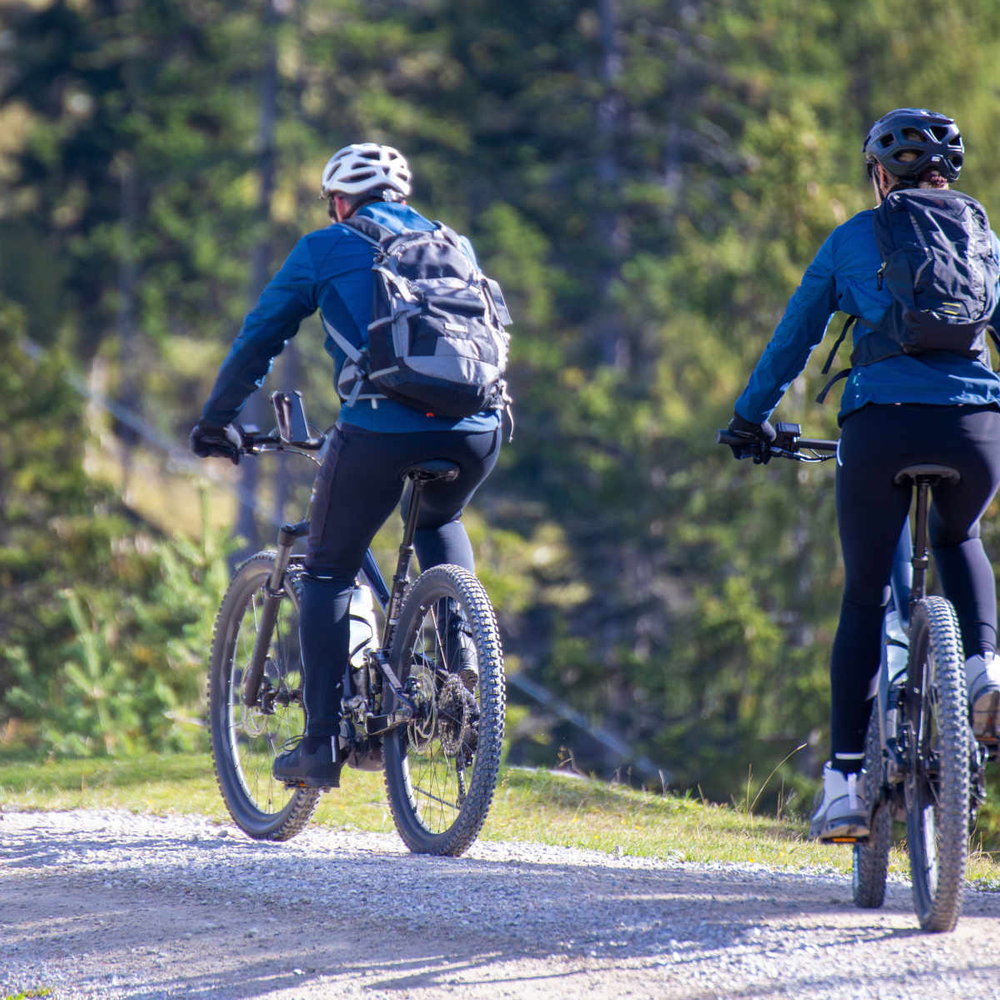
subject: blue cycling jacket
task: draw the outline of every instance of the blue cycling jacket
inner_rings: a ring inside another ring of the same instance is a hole
[[[374,247],[348,227],[336,224],[303,236],[260,296],[255,308],[248,314],[222,366],[202,414],[202,422],[222,427],[235,419],[252,392],[263,384],[274,360],[289,339],[297,333],[301,321],[319,309],[324,321],[353,345],[363,347],[371,317]],[[489,410],[461,419],[430,416],[391,399],[359,400],[352,407],[341,405],[339,421],[371,430],[388,433],[450,430],[471,431],[496,429],[500,419],[499,411]],[[395,232],[435,229],[435,224],[404,204],[373,201],[356,212]],[[346,357],[328,333],[323,346],[334,361],[334,384]],[[465,241],[468,253],[475,260],[472,246]]]
[[[859,317],[852,330],[854,343],[877,328],[891,302],[891,294],[877,286],[876,275],[882,261],[874,233],[873,210],[865,210],[836,228],[828,237],[805,272],[782,317],[735,406],[736,412],[751,423],[766,421],[793,380],[804,370],[811,352],[823,338],[832,315],[839,311]],[[1000,405],[1000,377],[979,361],[944,352],[895,356],[870,365],[854,367],[843,388],[838,422],[867,404],[913,403],[935,405]],[[990,324],[1000,331],[1000,305]],[[1000,260],[1000,242],[993,233],[994,253]]]

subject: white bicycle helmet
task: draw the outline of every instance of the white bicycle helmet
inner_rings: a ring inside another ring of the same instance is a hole
[[[321,197],[328,197],[335,194],[354,195],[381,190],[393,191],[404,198],[410,195],[412,176],[405,157],[392,147],[372,142],[366,142],[346,146],[334,154],[327,163],[323,171],[321,185]]]

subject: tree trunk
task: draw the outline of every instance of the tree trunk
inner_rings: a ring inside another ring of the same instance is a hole
[[[260,235],[252,257],[250,288],[251,309],[270,278],[271,242],[271,203],[274,187],[276,164],[274,137],[277,114],[277,94],[278,86],[277,53],[274,37],[279,16],[274,3],[268,2],[264,12],[262,37],[266,48],[261,72],[257,144],[260,182],[257,215]],[[244,461],[241,465],[241,487],[235,533],[247,540],[249,550],[258,548],[259,538],[255,515],[260,482],[258,462]],[[242,413],[243,422],[263,427],[270,418],[264,394],[258,390],[252,394]]]
[[[602,364],[622,369],[629,365],[629,351],[623,323],[611,299],[612,287],[619,274],[626,247],[626,238],[620,205],[620,170],[618,148],[622,130],[623,98],[617,90],[622,61],[617,41],[616,0],[597,0],[601,41],[600,76],[603,86],[603,94],[597,106],[596,123],[598,146],[596,173],[600,188],[598,202],[601,208],[597,218],[599,254],[603,255],[597,278],[597,289],[599,305],[595,326],[599,355]]]

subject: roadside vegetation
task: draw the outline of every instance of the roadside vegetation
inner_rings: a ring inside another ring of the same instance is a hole
[[[491,812],[480,837],[487,840],[520,840],[657,859],[707,863],[757,863],[789,870],[850,872],[850,848],[821,846],[805,839],[806,822],[798,816],[756,814],[747,808],[748,800],[725,805],[709,803],[691,795],[658,794],[560,771],[507,767],[502,769]],[[23,760],[0,765],[0,809],[47,810],[111,808],[160,815],[198,813],[233,828],[215,785],[210,756],[199,753],[164,756],[152,754],[122,759]],[[394,833],[380,774],[346,770],[341,788],[323,796],[311,823],[332,828]],[[994,856],[977,849],[969,865],[969,880],[979,888],[1000,891],[1000,865]],[[909,873],[905,846],[897,844],[892,853],[890,872],[901,876]]]

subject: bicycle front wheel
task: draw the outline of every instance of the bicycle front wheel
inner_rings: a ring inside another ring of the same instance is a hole
[[[271,765],[287,739],[304,732],[304,711],[302,703],[302,663],[299,649],[298,618],[301,591],[297,567],[289,567],[267,653],[260,699],[254,706],[243,705],[243,679],[254,649],[267,584],[273,568],[274,552],[261,552],[248,559],[237,570],[220,607],[215,626],[208,685],[213,762],[220,791],[233,821],[252,838],[278,841],[290,839],[307,824],[320,793],[318,789],[290,788],[272,778]]]
[[[922,929],[936,932],[953,930],[960,914],[967,866],[970,799],[970,737],[961,640],[957,619],[950,603],[939,596],[921,600],[914,609],[907,683],[907,720],[912,735],[909,765],[904,785],[914,905]]]
[[[883,781],[883,756],[879,730],[878,703],[877,698],[873,703],[865,740],[864,777],[865,798],[870,811],[869,836],[866,842],[856,844],[853,849],[853,867],[852,876],[853,898],[856,905],[862,908],[880,908],[884,903],[892,830],[891,807],[884,794]]]
[[[385,783],[392,816],[402,840],[413,852],[458,856],[476,839],[486,818],[494,792],[502,750],[505,701],[505,682],[501,645],[493,608],[482,585],[470,572],[453,564],[431,567],[417,579],[406,597],[393,637],[390,657],[393,668],[416,707],[414,720],[391,731],[384,742]]]

